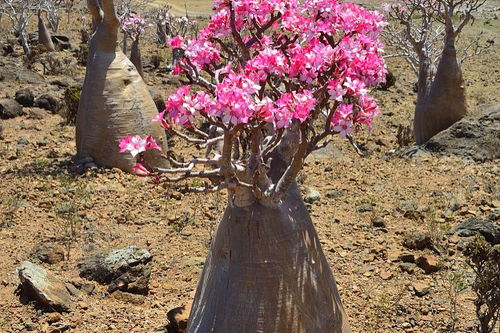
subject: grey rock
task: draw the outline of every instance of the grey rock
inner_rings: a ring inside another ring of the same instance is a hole
[[[483,115],[476,117],[467,117],[457,122],[447,129],[433,136],[425,145],[407,147],[394,151],[389,155],[407,158],[417,158],[428,157],[429,154],[440,156],[448,156],[452,155],[462,158],[462,161],[466,163],[471,161],[482,162],[493,160],[500,157],[500,105],[483,105],[478,112]]]
[[[500,226],[499,226],[488,220],[479,219],[474,217],[466,220],[460,223],[455,229],[458,235],[462,237],[469,237],[473,236],[477,234],[481,234],[487,241],[494,245],[500,244]]]
[[[385,228],[386,226],[386,224],[383,218],[379,217],[375,217],[372,221],[372,225],[377,228]]]
[[[17,270],[17,273],[21,282],[21,287],[24,294],[44,306],[60,311],[67,312],[71,310],[72,304],[71,296],[64,283],[59,280],[53,273],[49,272],[43,268],[25,260]]]
[[[500,105],[492,105],[484,108],[484,113],[480,118],[468,117],[463,119],[446,130],[439,133],[428,141],[425,145],[425,149],[434,153],[445,155],[453,155],[481,162],[492,160],[500,157]]]
[[[61,102],[53,96],[49,94],[43,94],[36,99],[34,104],[35,106],[52,112],[55,113],[61,108]]]
[[[33,248],[29,256],[30,260],[36,263],[42,263],[55,264],[63,261],[65,257],[65,252],[63,247],[59,245],[55,244],[41,244]]]
[[[22,90],[18,90],[15,94],[15,99],[18,103],[24,107],[32,107],[34,104],[34,96],[33,92],[29,89],[20,89]]]
[[[14,100],[8,99],[0,99],[0,119],[7,119],[14,118],[19,116],[24,115],[23,108],[19,103]]]
[[[70,41],[70,38],[64,35],[55,35],[51,36],[52,41],[57,49],[62,50],[71,50],[73,47]]]
[[[3,139],[4,137],[3,135],[4,131],[4,127],[1,121],[0,122],[0,139]]]
[[[307,203],[311,204],[321,199],[321,195],[317,190],[309,188],[304,198],[304,201]]]
[[[405,234],[403,242],[403,246],[404,246],[409,249],[422,250],[426,248],[431,248],[432,246],[432,241],[429,235],[423,233],[418,231],[413,231]]]
[[[152,256],[147,250],[141,249],[135,246],[130,246],[122,249],[112,251],[107,253],[103,252],[96,252],[85,259],[78,264],[80,276],[104,284],[108,285],[108,291],[111,292],[118,290],[134,293],[147,294],[152,265]]]
[[[21,84],[25,84],[36,85],[44,84],[45,82],[44,78],[40,75],[34,72],[23,67],[18,67],[14,65],[8,65],[0,68],[0,77],[4,78],[0,81],[9,82],[16,82]]]

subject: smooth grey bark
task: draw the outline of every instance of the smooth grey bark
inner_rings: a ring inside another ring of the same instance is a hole
[[[144,76],[142,58],[139,44],[140,42],[140,38],[138,35],[133,41],[131,46],[131,50],[130,59],[143,79],[144,79]]]
[[[467,108],[465,92],[465,86],[460,66],[457,59],[457,52],[455,46],[455,38],[451,36],[446,36],[445,43],[441,58],[438,64],[434,79],[430,82],[419,77],[419,91],[415,110],[414,127],[415,140],[417,144],[423,144],[436,134],[445,129],[464,117],[467,113]]]
[[[53,43],[49,32],[44,23],[43,19],[41,15],[41,11],[39,11],[38,14],[38,43],[44,45],[47,49],[49,51],[55,51],[55,48]]]
[[[120,139],[128,135],[153,136],[165,152],[167,145],[165,133],[158,123],[152,123],[151,119],[157,115],[157,109],[145,83],[131,62],[120,49],[118,43],[118,35],[119,23],[112,0],[88,0],[88,4],[93,16],[93,20],[96,25],[96,30],[90,41],[86,75],[81,95],[76,124],[77,159],[91,157],[97,164],[110,167],[116,167],[129,172],[136,162],[130,154],[119,153],[118,143]],[[144,163],[150,166],[165,166],[166,164],[159,151],[152,150],[145,153]]]
[[[351,331],[336,285],[330,266],[322,250],[318,236],[296,185],[294,183],[281,202],[273,208],[256,201],[246,207],[239,207],[230,202],[220,223],[206,261],[193,304],[188,325],[188,333],[212,332],[226,333],[347,333]],[[285,163],[273,161],[272,170],[283,170]]]

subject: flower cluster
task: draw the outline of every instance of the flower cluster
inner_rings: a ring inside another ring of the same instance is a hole
[[[144,139],[137,135],[135,136],[128,136],[122,139],[120,139],[119,144],[120,150],[118,151],[122,153],[125,152],[129,152],[135,158],[138,154],[150,149],[156,149],[160,151],[162,150],[160,147],[152,136],[148,136]]]
[[[145,19],[143,18],[138,14],[134,13],[130,13],[123,21],[122,25],[121,26],[122,31],[126,32],[129,34],[133,37],[135,37],[143,33],[147,27],[152,25],[147,23]]]
[[[382,55],[383,46],[379,39],[380,32],[386,24],[382,14],[376,11],[369,11],[351,3],[340,3],[336,0],[216,0],[214,6],[216,12],[195,40],[177,36],[166,43],[173,49],[181,49],[183,56],[173,69],[173,73],[186,76],[191,83],[180,88],[167,99],[165,111],[154,118],[165,128],[170,128],[172,123],[193,130],[200,115],[222,128],[253,128],[269,122],[276,130],[289,128],[294,124],[309,122],[324,114],[327,118],[326,134],[338,133],[341,138],[353,135],[363,126],[370,128],[374,117],[380,113],[373,97],[369,96],[370,88],[385,81],[386,70]]]
[[[372,98],[368,97],[368,89],[384,81],[386,72],[382,56],[383,46],[377,38],[385,23],[381,14],[376,11],[368,11],[357,5],[349,3],[339,3],[335,0],[280,1],[248,0],[233,1],[221,0],[215,2],[216,13],[209,24],[195,40],[185,40],[177,36],[167,43],[173,48],[185,50],[185,58],[174,70],[178,75],[192,70],[224,73],[215,89],[202,94],[184,86],[168,99],[166,111],[170,121],[185,126],[192,126],[195,117],[202,113],[213,117],[227,124],[244,124],[254,121],[272,122],[276,128],[288,127],[294,118],[302,122],[308,118],[313,108],[328,108],[329,103],[317,103],[317,96],[321,90],[326,91],[331,101],[340,103],[331,123],[334,130],[338,129],[339,121],[351,125],[348,132],[336,130],[340,133],[352,134],[353,125],[364,124],[370,126],[372,118],[379,112]],[[223,49],[221,39],[234,37],[230,15],[234,15],[234,27],[237,32],[248,31],[247,35],[241,34],[241,40],[232,42],[242,44],[250,55],[244,62],[232,61],[221,63]],[[274,86],[274,81],[281,81],[281,86]],[[267,34],[260,31],[267,25]]]

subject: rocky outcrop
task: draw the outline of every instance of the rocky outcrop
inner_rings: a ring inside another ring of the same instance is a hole
[[[112,292],[119,290],[133,293],[146,294],[148,291],[148,287],[152,265],[152,255],[147,251],[134,246],[130,246],[122,249],[112,251],[107,253],[103,252],[96,252],[85,259],[78,264],[78,268],[80,272],[80,276],[104,284],[108,285],[108,291]]]

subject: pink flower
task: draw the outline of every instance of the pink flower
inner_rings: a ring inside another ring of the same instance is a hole
[[[145,138],[146,142],[145,149],[147,150],[156,149],[160,151],[162,151],[162,149],[156,142],[154,138],[150,135]]]
[[[336,124],[333,128],[333,130],[339,133],[339,136],[341,139],[345,139],[347,135],[352,135],[353,131],[352,126],[353,128],[353,124],[351,120],[340,120],[337,125]]]
[[[136,163],[132,169],[132,173],[140,177],[147,177],[149,174],[150,176],[150,171],[146,169],[146,167],[140,163]]]
[[[140,136],[136,135],[137,136],[128,136],[122,139],[120,139],[119,144],[120,149],[119,152],[122,153],[127,151],[130,152],[133,157],[146,150],[146,143],[147,145],[146,139],[142,139]]]
[[[171,125],[166,121],[165,116],[166,111],[165,110],[161,112],[150,121],[155,122],[159,122],[162,128],[166,129],[170,129],[171,127]]]
[[[120,153],[123,153],[127,151],[134,157],[143,152],[150,149],[155,149],[162,150],[160,146],[158,146],[155,140],[152,136],[148,136],[143,139],[137,135],[135,136],[128,136],[124,138],[119,140]]]
[[[185,47],[185,41],[183,37],[178,35],[174,37],[167,41],[167,45],[168,45],[173,49],[184,49]]]

